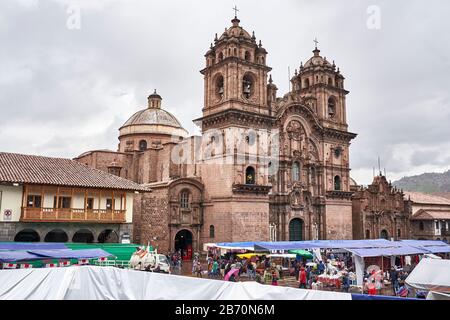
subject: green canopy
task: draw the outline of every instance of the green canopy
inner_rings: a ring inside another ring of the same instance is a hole
[[[289,250],[288,252],[292,254],[296,254],[297,256],[301,256],[308,259],[312,259],[313,258],[313,254],[305,250],[297,249],[295,250]]]

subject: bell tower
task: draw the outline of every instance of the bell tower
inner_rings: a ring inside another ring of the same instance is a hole
[[[295,70],[295,75],[291,81],[294,94],[297,94],[309,101],[309,105],[317,115],[323,126],[345,131],[347,130],[346,107],[346,96],[349,92],[344,89],[344,77],[334,62],[330,63],[327,58],[320,55],[320,51],[317,47],[317,40],[315,40],[316,46],[313,52],[313,56],[305,64],[301,63],[299,70]]]
[[[211,199],[204,212],[204,225],[213,225],[215,221],[222,221],[216,232],[222,234],[221,241],[246,241],[269,240],[269,193],[271,188],[267,175],[270,159],[268,141],[271,131],[275,126],[276,118],[272,115],[273,101],[276,95],[276,86],[268,82],[270,68],[266,64],[267,51],[263,47],[261,41],[257,42],[254,32],[250,34],[240,26],[240,20],[235,16],[230,27],[225,29],[220,37],[216,34],[214,41],[205,55],[206,67],[200,71],[204,78],[204,103],[201,119],[194,120],[202,129],[200,168],[202,179]],[[209,241],[207,229],[204,233],[205,241]]]
[[[263,47],[260,40],[258,44],[254,33],[251,35],[240,26],[240,21],[236,16],[232,21],[232,26],[224,31],[219,38],[216,33],[214,41],[210,48],[205,55],[206,61],[206,66],[201,72],[204,76],[204,99],[203,118],[228,110],[239,110],[264,115],[270,115],[269,108],[267,101],[267,90],[268,72],[272,69],[266,65],[267,52]]]

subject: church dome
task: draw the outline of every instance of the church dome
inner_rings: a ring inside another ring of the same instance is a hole
[[[148,109],[141,110],[137,112],[129,119],[125,123],[122,127],[134,125],[159,125],[170,126],[176,128],[182,128],[182,127],[178,120],[172,114],[162,109],[151,108],[153,109],[148,108]]]
[[[127,120],[120,129],[120,135],[139,134],[164,134],[185,137],[189,134],[181,125],[174,115],[163,109],[161,109],[161,96],[157,94],[156,91],[148,97],[148,108],[138,111]]]
[[[304,66],[306,69],[307,67],[324,66],[333,67],[326,59],[319,55],[320,52],[321,51],[316,48],[313,52],[314,54],[314,56],[307,61]]]
[[[250,35],[248,32],[239,25],[240,20],[235,17],[232,21],[233,25],[229,28],[225,30],[218,40],[220,42],[224,41],[237,40],[241,39],[249,42],[254,43],[256,42],[255,37]]]

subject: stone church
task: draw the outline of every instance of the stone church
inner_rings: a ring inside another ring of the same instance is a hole
[[[345,88],[344,77],[334,63],[321,56],[317,45],[310,59],[300,65],[291,80],[291,91],[280,97],[270,74],[267,57],[268,53],[259,40],[240,25],[240,21],[236,16],[221,35],[217,35],[205,55],[205,68],[200,71],[204,79],[204,99],[201,118],[193,121],[201,127],[201,136],[190,136],[175,117],[164,109],[161,96],[155,92],[148,97],[148,106],[133,115],[119,130],[119,151],[99,150],[86,152],[74,160],[151,187],[152,193],[134,196],[133,241],[139,243],[151,243],[163,251],[182,250],[187,257],[209,242],[329,239],[349,239],[353,238],[352,194],[350,187],[349,147],[356,134],[348,131],[346,112],[346,96],[349,92]]]

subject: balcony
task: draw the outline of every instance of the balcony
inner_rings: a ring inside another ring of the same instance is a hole
[[[22,207],[21,222],[83,222],[106,223],[126,223],[126,210],[96,209],[89,210],[70,208],[66,209],[58,208],[44,208]]]

